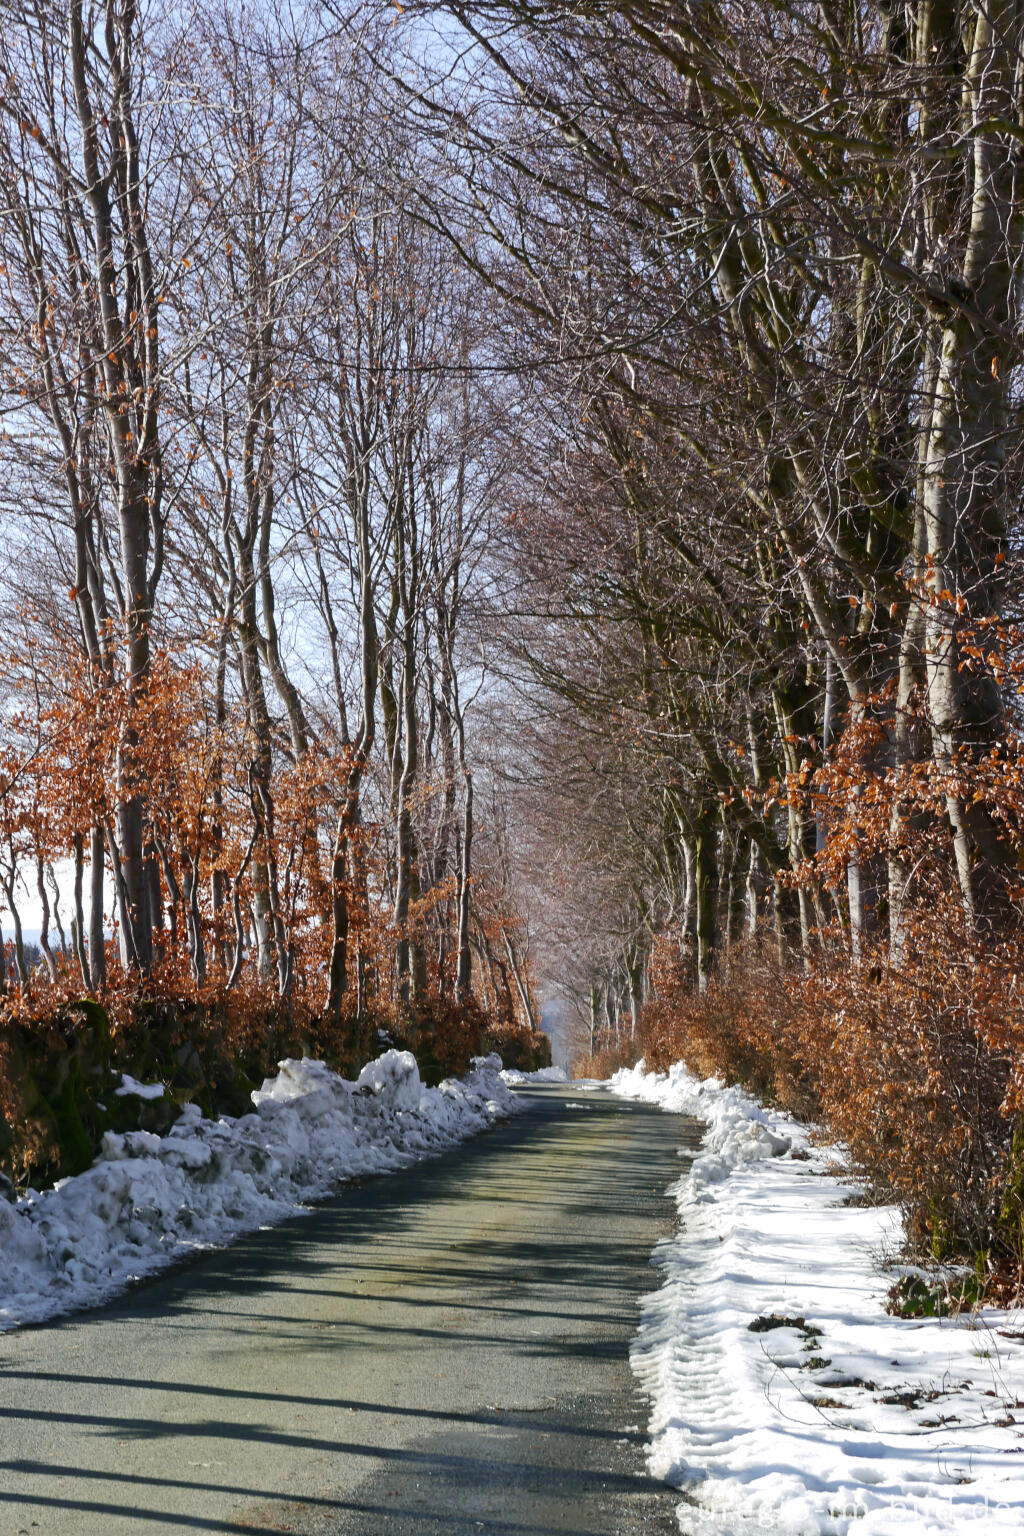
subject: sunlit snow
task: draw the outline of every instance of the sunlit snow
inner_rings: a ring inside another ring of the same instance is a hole
[[[207,1119],[191,1104],[165,1137],[142,1131],[106,1135],[95,1165],[83,1173],[10,1204],[0,1193],[0,1331],[108,1300],[134,1278],[151,1273],[195,1249],[225,1244],[240,1234],[287,1218],[356,1176],[397,1171],[448,1148],[524,1107],[502,1080],[500,1057],[477,1058],[465,1079],[448,1079],[435,1088],[424,1088],[412,1054],[392,1050],[365,1067],[356,1083],[345,1080],[319,1060],[283,1060],[278,1075],[253,1092],[254,1112],[239,1118]],[[154,1088],[125,1077],[125,1090],[150,1096]]]
[[[674,1187],[681,1229],[655,1251],[665,1284],[647,1300],[633,1366],[652,1397],[651,1471],[684,1490],[679,1526],[689,1536],[923,1536],[965,1531],[1004,1536],[1024,1528],[1024,1314],[987,1309],[961,1319],[900,1319],[883,1311],[903,1233],[895,1209],[847,1204],[859,1192],[838,1147],[812,1145],[807,1128],[715,1080],[699,1081],[679,1064],[666,1075],[646,1073],[642,1065],[612,1078],[612,1091],[708,1122],[701,1152]]]

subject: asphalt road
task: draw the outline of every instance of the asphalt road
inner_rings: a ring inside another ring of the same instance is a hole
[[[582,1536],[676,1536],[673,1493],[645,1476],[642,1451],[647,1410],[627,1363],[640,1297],[658,1284],[648,1257],[674,1216],[664,1189],[680,1173],[679,1149],[695,1147],[698,1127],[680,1117],[571,1088],[529,1089],[530,1112],[438,1160],[348,1188],[310,1215],[260,1233],[138,1288],[115,1305],[55,1324],[0,1337],[0,1536],[117,1536],[147,1532],[293,1532],[308,1536],[539,1536],[570,1532]]]

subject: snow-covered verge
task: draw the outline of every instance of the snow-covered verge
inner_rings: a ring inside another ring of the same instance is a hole
[[[546,1083],[565,1084],[570,1081],[569,1074],[562,1066],[551,1066],[526,1073],[513,1069],[509,1069],[502,1072],[503,1079],[507,1085],[519,1085],[532,1082],[537,1083]]]
[[[502,1080],[499,1056],[477,1058],[465,1079],[448,1079],[437,1088],[424,1088],[412,1054],[391,1050],[364,1068],[356,1082],[347,1081],[316,1059],[282,1061],[279,1074],[253,1093],[254,1112],[238,1118],[206,1119],[190,1104],[165,1137],[142,1131],[105,1135],[101,1153],[90,1170],[12,1203],[0,1196],[0,1331],[106,1301],[131,1282],[198,1248],[223,1245],[243,1233],[281,1221],[355,1176],[396,1171],[444,1150],[525,1107]],[[123,1091],[149,1094],[156,1089],[124,1079]]]
[[[679,1064],[667,1074],[648,1074],[642,1064],[611,1079],[613,1091],[708,1123],[700,1152],[674,1188],[681,1229],[655,1252],[664,1287],[646,1300],[633,1366],[652,1399],[650,1470],[684,1491],[679,1527],[688,1536],[919,1536],[965,1531],[1004,1536],[1024,1530],[1024,1314],[989,1309],[957,1319],[904,1320],[884,1313],[886,1292],[903,1269],[892,1262],[903,1238],[896,1211],[847,1203],[859,1193],[853,1177],[843,1177],[843,1149],[810,1145],[807,1128],[713,1079],[701,1082]]]

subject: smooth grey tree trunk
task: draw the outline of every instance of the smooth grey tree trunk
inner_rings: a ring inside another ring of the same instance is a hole
[[[72,945],[79,967],[83,984],[88,989],[91,984],[90,969],[86,947],[83,893],[84,859],[84,837],[79,831],[74,837],[74,865]]]
[[[105,839],[103,826],[97,823],[90,831],[90,901],[88,943],[89,976],[92,988],[99,991],[106,983],[106,959],[104,921]]]

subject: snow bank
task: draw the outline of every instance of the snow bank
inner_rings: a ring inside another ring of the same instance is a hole
[[[163,1083],[145,1084],[141,1083],[129,1074],[121,1074],[121,1084],[115,1091],[116,1097],[134,1096],[144,1100],[155,1100],[164,1097],[164,1087]]]
[[[634,1368],[653,1399],[649,1455],[652,1472],[685,1491],[677,1513],[688,1536],[928,1536],[955,1531],[1001,1536],[1024,1530],[1024,1314],[987,1310],[964,1320],[898,1320],[882,1310],[897,1270],[885,1271],[883,1255],[896,1253],[903,1238],[896,1211],[848,1204],[858,1189],[844,1173],[842,1148],[811,1148],[806,1128],[713,1079],[701,1082],[677,1064],[667,1075],[648,1074],[642,1064],[611,1079],[613,1092],[705,1120],[708,1131],[691,1168],[674,1187],[682,1229],[655,1252],[664,1287],[648,1300],[633,1354]]]
[[[564,1084],[571,1081],[567,1072],[562,1066],[553,1066],[540,1069],[527,1073],[512,1069],[501,1072],[506,1084],[517,1085],[531,1082]]]
[[[142,1131],[105,1135],[100,1155],[89,1171],[12,1203],[0,1196],[0,1331],[108,1300],[134,1278],[151,1273],[196,1248],[225,1244],[244,1232],[282,1220],[354,1176],[395,1171],[443,1151],[524,1107],[502,1080],[500,1057],[477,1058],[468,1077],[424,1089],[413,1055],[392,1050],[363,1069],[356,1084],[345,1080],[317,1060],[283,1060],[278,1075],[252,1094],[254,1112],[239,1118],[204,1119],[197,1107],[189,1105],[165,1137]]]

